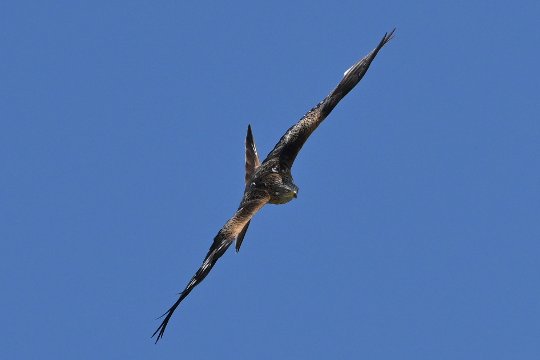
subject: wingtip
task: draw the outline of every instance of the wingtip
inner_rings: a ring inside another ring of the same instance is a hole
[[[160,340],[163,335],[162,331],[161,326],[152,334],[151,338],[153,338],[158,334],[158,335],[155,340],[155,344],[157,344],[159,340]],[[159,334],[157,333],[159,332]]]
[[[395,27],[389,32],[385,33],[385,34],[382,41],[385,44],[394,38],[394,34],[397,28]]]
[[[394,27],[390,32],[386,32],[381,40],[379,44],[370,55],[374,55],[373,57],[377,54],[379,50],[383,47],[390,41],[394,38],[395,35],[394,34],[396,30],[396,27]]]
[[[167,326],[168,320],[163,322],[162,322],[159,327],[155,330],[151,337],[152,338],[153,338],[157,335],[155,342],[155,344],[163,337],[166,326]],[[158,319],[162,318],[163,316],[168,314],[168,312],[166,312],[166,313],[159,317]]]
[[[182,292],[179,299],[163,314],[155,320],[165,317],[159,326],[152,335],[151,338],[154,338],[157,334],[157,337],[155,342],[157,345],[157,343],[164,335],[165,330],[172,316],[172,315],[181,302],[185,297],[183,292]]]

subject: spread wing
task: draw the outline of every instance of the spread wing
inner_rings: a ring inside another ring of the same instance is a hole
[[[246,151],[245,158],[245,171],[246,169],[245,177],[246,189],[252,176],[256,169],[260,166],[260,162],[256,148],[250,124],[248,127],[245,144]],[[236,240],[236,252],[239,251],[248,228],[251,221],[248,221],[239,234]]]
[[[392,39],[395,29],[388,33],[386,33],[376,48],[346,71],[342,80],[332,92],[311,110],[297,123],[288,129],[264,161],[265,162],[277,158],[281,164],[291,168],[298,153],[307,139],[329,114],[343,97],[345,97],[361,80],[367,71],[371,63],[382,47]]]
[[[176,309],[180,304],[197,285],[204,280],[219,258],[222,256],[244,227],[256,213],[259,210],[268,202],[269,198],[266,193],[258,193],[253,192],[244,194],[244,199],[234,215],[223,227],[216,236],[201,266],[181,293],[178,299],[162,316],[164,318],[161,324],[153,334],[152,337],[157,335],[156,342],[163,336],[168,323]]]

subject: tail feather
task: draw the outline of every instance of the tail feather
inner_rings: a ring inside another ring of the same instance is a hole
[[[251,177],[255,171],[260,165],[260,162],[257,151],[254,138],[252,132],[251,126],[249,124],[248,127],[245,143],[245,181],[246,185],[247,185]]]
[[[239,234],[236,240],[236,244],[235,249],[236,247],[236,252],[238,253],[240,249],[246,233],[249,227],[250,221],[246,223],[246,224]]]

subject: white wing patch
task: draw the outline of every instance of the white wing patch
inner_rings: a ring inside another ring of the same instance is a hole
[[[344,72],[343,77],[346,77],[350,72],[354,66],[356,64],[354,64]]]

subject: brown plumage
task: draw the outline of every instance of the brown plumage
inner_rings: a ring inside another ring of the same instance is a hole
[[[286,131],[274,148],[261,164],[257,152],[250,125],[246,137],[245,180],[246,184],[244,194],[238,210],[226,223],[216,236],[200,268],[192,278],[175,303],[163,314],[164,318],[161,324],[151,337],[157,336],[156,343],[163,335],[167,325],[175,310],[187,295],[205,278],[217,261],[236,239],[236,249],[238,253],[252,217],[266,204],[284,204],[297,197],[298,188],[293,182],[291,171],[295,158],[307,139],[329,114],[341,99],[349,93],[364,76],[373,60],[383,46],[393,38],[395,29],[383,37],[376,48],[346,71],[343,78],[334,90],[318,104],[302,117],[302,119]]]

